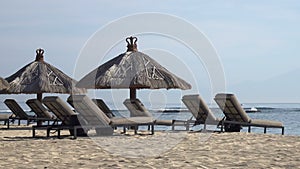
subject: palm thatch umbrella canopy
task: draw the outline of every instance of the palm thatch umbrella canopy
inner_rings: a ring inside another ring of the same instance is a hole
[[[9,87],[9,83],[4,79],[1,77],[0,78],[0,91],[7,89]]]
[[[97,68],[85,76],[77,83],[76,87],[83,87],[89,89],[107,89],[111,88],[120,89],[130,89],[130,99],[136,98],[136,89],[158,89],[163,88],[167,89],[176,88],[185,90],[186,89],[190,89],[191,85],[182,79],[173,74],[154,60],[145,54],[137,51],[137,37],[128,37],[126,39],[128,51],[116,57],[101,65]]]
[[[37,97],[41,102],[42,98],[42,93],[69,93],[67,94],[76,93],[85,93],[87,90],[75,87],[76,81],[70,77],[65,74],[61,71],[48,63],[44,62],[44,49],[36,49],[36,60],[28,64],[12,75],[4,79],[9,82],[10,86],[7,90],[7,94],[37,94]]]

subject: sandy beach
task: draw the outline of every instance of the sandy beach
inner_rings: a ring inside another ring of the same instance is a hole
[[[1,147],[0,166],[4,168],[143,168],[247,168],[299,168],[300,164],[300,137],[296,136],[284,136],[272,134],[250,133],[216,133],[184,132],[158,131],[153,135],[148,135],[144,134],[136,135],[129,134],[125,135],[117,134],[110,137],[80,137],[75,140],[68,137],[61,139],[55,137],[47,138],[31,138],[31,130],[2,130],[0,132],[0,143]],[[40,136],[44,135],[43,131],[39,131]]]

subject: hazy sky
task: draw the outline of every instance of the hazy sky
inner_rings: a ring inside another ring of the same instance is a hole
[[[300,59],[299,55],[300,25],[300,1],[270,1],[214,1],[210,0],[204,1],[196,0],[192,1],[178,0],[162,1],[116,1],[112,0],[104,1],[20,1],[0,1],[0,55],[1,59],[0,76],[7,77],[26,64],[34,60],[35,56],[35,49],[41,47],[45,49],[45,60],[63,71],[72,77],[81,50],[92,35],[113,21],[123,17],[135,14],[149,12],[161,13],[178,17],[193,25],[207,37],[216,50],[224,70],[226,81],[226,92],[235,93],[242,102],[300,102],[300,94],[297,87]],[[203,65],[199,64],[199,69],[202,73],[190,83],[199,85],[190,92],[185,93],[200,93],[206,99],[211,99],[214,94],[209,92],[209,81]],[[148,50],[153,48],[157,49],[157,45],[151,46],[155,42],[163,43],[164,38],[149,35],[140,37],[139,44],[139,50],[154,54],[158,51]],[[184,49],[180,52],[177,46],[173,51],[171,46],[166,45],[158,48],[183,60],[191,55],[187,52],[185,56],[181,55]],[[124,42],[118,44],[115,49],[110,51],[111,58],[127,50]],[[173,72],[178,72],[178,67],[172,65],[172,58],[161,64]],[[290,75],[286,82],[272,85],[286,75]],[[180,93],[176,92],[170,95],[180,97]],[[119,30],[135,25],[125,25]],[[196,66],[186,61],[186,65]],[[247,88],[250,84],[257,87]],[[282,97],[275,93],[284,94]],[[188,80],[188,77],[181,77]],[[145,23],[135,23],[139,25]],[[141,93],[141,97],[146,94]]]

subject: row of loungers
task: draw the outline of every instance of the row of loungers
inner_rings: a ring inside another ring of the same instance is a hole
[[[204,129],[207,124],[217,125],[216,124],[221,126],[221,132],[225,131],[232,132],[239,132],[242,126],[248,127],[248,132],[251,132],[251,126],[258,127],[263,127],[266,134],[268,128],[277,128],[281,129],[281,134],[284,135],[284,127],[281,122],[268,120],[252,119],[250,118],[241,106],[234,94],[229,94],[221,93],[216,95],[214,99],[219,107],[222,111],[225,116],[221,119],[215,117],[214,115],[199,95],[190,95],[184,96],[182,100],[188,108],[196,117],[196,123],[200,124],[204,124]]]
[[[97,134],[102,135],[112,135],[114,127],[123,127],[125,133],[127,127],[133,127],[137,133],[138,126],[148,126],[151,130],[152,135],[154,132],[154,125],[159,125],[172,126],[172,130],[174,130],[175,126],[184,126],[188,131],[190,125],[204,124],[204,129],[206,129],[206,125],[216,125],[221,126],[221,131],[240,131],[241,126],[248,126],[248,132],[251,132],[251,126],[259,127],[263,127],[265,134],[267,128],[281,128],[284,135],[284,127],[281,122],[251,119],[242,108],[241,105],[233,94],[217,94],[215,100],[226,117],[220,119],[215,117],[206,104],[199,95],[189,95],[183,96],[182,100],[192,114],[195,120],[190,119],[188,120],[156,120],[138,99],[128,99],[124,101],[124,105],[128,108],[132,117],[128,118],[117,118],[110,110],[105,103],[101,99],[93,100],[84,95],[73,95],[68,98],[68,103],[75,109],[78,114],[73,111],[67,104],[58,97],[51,96],[43,98],[43,103],[55,114],[57,118],[54,118],[38,100],[34,99],[28,100],[26,103],[36,112],[40,112],[39,117],[39,120],[52,120],[56,122],[51,125],[33,126],[33,136],[35,136],[35,130],[42,129],[47,129],[47,136],[49,136],[51,130],[58,130],[58,136],[60,136],[60,130],[69,129],[71,134],[75,137],[78,135],[86,135],[89,129],[95,129]],[[19,107],[15,105],[14,100],[8,99],[4,102],[14,113],[24,111]],[[28,121],[38,119],[37,117],[26,117]],[[60,124],[58,124],[57,120],[61,120]]]
[[[153,118],[144,117],[122,118],[115,118],[111,120],[105,115],[101,114],[102,111],[86,96],[82,96],[70,96],[68,101],[76,110],[81,112],[80,117],[82,118],[78,118],[78,114],[73,111],[67,104],[58,97],[46,97],[43,101],[47,108],[56,115],[56,117],[51,114],[42,104],[41,102],[36,99],[31,99],[26,102],[27,104],[38,116],[29,116],[20,106],[15,100],[11,99],[6,99],[4,103],[5,103],[14,114],[14,117],[10,114],[4,114],[0,116],[0,120],[7,124],[7,128],[9,128],[9,121],[15,119],[19,120],[19,126],[21,120],[26,120],[28,125],[34,121],[48,121],[48,125],[33,126],[33,134],[35,137],[35,129],[47,129],[47,136],[51,135],[50,134],[50,130],[57,130],[60,136],[60,130],[65,129],[69,129],[71,134],[76,136],[76,134],[83,135],[86,133],[81,126],[83,126],[86,128],[92,127],[96,128],[97,133],[101,132],[100,135],[112,134],[112,127],[116,127],[120,126],[124,127],[124,132],[126,132],[126,127],[135,127],[135,133],[137,133],[138,126],[145,125],[150,126],[152,135],[154,133]],[[78,106],[80,101],[80,103],[85,103],[88,112],[86,112]],[[112,112],[106,106],[106,112],[108,109],[112,115]],[[49,125],[49,121],[53,121],[53,124]],[[103,117],[106,122],[107,123],[103,122]]]
[[[35,137],[35,130],[42,129],[47,129],[47,136],[49,136],[50,131],[54,130],[58,131],[58,135],[60,138],[60,130],[66,129],[70,130],[70,134],[75,138],[78,136],[87,135],[88,130],[92,129],[96,130],[97,135],[112,135],[114,127],[123,127],[124,133],[126,133],[126,128],[133,127],[136,135],[138,126],[150,126],[151,130],[150,134],[154,134],[154,119],[147,117],[141,117],[119,118],[109,118],[91,99],[84,95],[73,95],[68,98],[68,103],[70,103],[78,114],[73,111],[65,102],[58,97],[54,96],[46,97],[43,99],[43,103],[60,119],[62,120],[62,125],[51,125],[37,126],[33,126],[33,137]]]
[[[28,126],[31,122],[43,121],[47,121],[49,125],[50,122],[55,120],[55,116],[51,115],[51,113],[36,99],[30,99],[26,101],[26,104],[39,116],[32,116],[27,114],[15,100],[11,99],[6,99],[4,102],[8,108],[12,111],[13,114],[1,114],[0,119],[0,121],[4,121],[4,124],[6,124],[8,129],[10,126],[10,121],[14,121],[17,120],[18,122],[18,126],[19,124],[20,126],[21,120],[25,120]]]
[[[196,125],[204,124],[204,130],[206,129],[206,125],[216,125],[221,127],[221,132],[226,131],[232,132],[239,131],[243,125],[244,126],[248,127],[248,132],[251,132],[251,127],[264,127],[264,132],[265,134],[268,128],[280,128],[282,131],[282,136],[284,133],[284,125],[280,122],[267,120],[253,119],[250,118],[241,106],[234,94],[225,94],[221,93],[216,95],[215,100],[219,107],[222,111],[224,113],[225,117],[221,119],[216,117],[215,116],[208,107],[207,105],[199,95],[187,95],[183,96],[182,100],[193,116],[191,119],[185,121],[179,120],[156,120],[156,125],[163,125],[172,126],[173,131],[175,126],[185,126],[188,131],[191,124]],[[145,116],[152,117],[151,113],[148,111],[138,99],[125,99],[124,104],[130,112],[132,116]],[[193,117],[196,120],[192,120]]]

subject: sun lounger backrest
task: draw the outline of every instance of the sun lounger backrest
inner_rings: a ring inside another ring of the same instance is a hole
[[[186,106],[191,112],[196,119],[197,122],[201,124],[205,124],[207,122],[214,121],[218,120],[217,119],[214,115],[210,110],[207,105],[200,96],[201,95],[184,95],[182,99],[183,102]]]
[[[89,97],[85,95],[72,95],[67,98],[68,103],[69,103],[74,106],[74,109],[79,113],[81,117],[85,119],[88,125],[96,125],[100,126],[101,125],[105,126],[109,126],[109,125],[111,121],[105,114]]]
[[[60,119],[63,123],[67,125],[71,125],[77,122],[72,121],[75,119],[72,117],[76,116],[76,114],[63,100],[56,96],[48,96],[43,99],[43,101],[44,105],[52,112],[56,115],[56,117]]]
[[[123,103],[127,108],[130,112],[130,116],[133,117],[152,117],[152,115],[144,106],[139,99],[126,99]]]
[[[228,94],[220,93],[215,96],[215,100],[218,105],[225,115],[226,116],[226,120],[242,122],[250,122],[251,120],[250,118],[243,109],[237,99],[233,94]]]
[[[33,111],[39,116],[37,117],[47,118],[52,119],[50,118],[54,118],[53,117],[49,111],[45,108],[39,100],[35,99],[30,99],[26,101],[26,103],[32,110]]]
[[[28,118],[29,116],[27,114],[14,99],[6,99],[4,102],[7,106],[16,116],[21,118],[24,119]]]
[[[115,116],[106,104],[102,99],[92,99],[92,100],[105,114],[110,118],[116,117]]]

